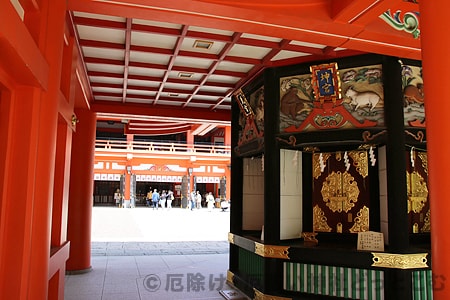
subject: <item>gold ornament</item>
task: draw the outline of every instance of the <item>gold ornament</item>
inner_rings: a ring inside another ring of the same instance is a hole
[[[412,173],[406,172],[407,180],[408,205],[408,213],[411,212],[420,213],[424,206],[427,201],[428,191],[426,183],[422,176],[418,172],[414,171]]]
[[[324,213],[317,204],[313,209],[313,225],[314,231],[323,232],[331,232],[332,228],[327,224],[327,218],[326,218]]]
[[[373,257],[373,262],[372,266],[377,267],[403,269],[428,268],[426,256],[428,255],[427,253],[407,254],[401,254],[379,253],[372,253]]]
[[[365,151],[350,151],[349,154],[353,161],[353,165],[355,166],[358,173],[364,178],[368,176],[368,159],[367,152]]]
[[[321,171],[319,156],[320,158],[320,153],[314,153],[313,156],[313,177],[316,179],[318,179],[318,176],[319,178],[322,172]],[[329,153],[322,153],[323,161],[325,164],[332,154]]]
[[[321,191],[323,200],[330,209],[334,212],[347,212],[353,208],[355,204],[358,200],[359,193],[359,189],[356,181],[354,181],[354,177],[346,171],[342,174],[340,171],[336,172],[333,171],[326,179],[323,183],[322,189]]]
[[[369,208],[365,206],[357,213],[357,217],[355,218],[355,222],[352,228],[349,230],[351,233],[364,232],[369,230]]]
[[[285,246],[267,245],[256,242],[255,243],[255,254],[257,254],[263,257],[277,258],[280,259],[289,259],[289,247]]]

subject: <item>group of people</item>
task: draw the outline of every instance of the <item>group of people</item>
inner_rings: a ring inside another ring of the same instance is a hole
[[[172,208],[172,201],[174,200],[174,196],[172,191],[171,190],[165,191],[167,190],[162,190],[161,195],[156,188],[152,191],[150,190],[147,194],[146,200],[148,208],[150,206],[154,209],[158,209],[160,204],[162,209],[168,208],[168,209]]]
[[[203,206],[201,204],[202,198],[202,197],[199,191],[195,192],[196,191],[192,191],[189,195],[189,207],[192,211],[195,208],[199,209]],[[206,201],[208,210],[210,211],[214,208],[214,204],[215,200],[213,194],[212,196],[212,192],[209,192],[206,197]]]
[[[160,194],[157,189],[150,189],[146,196],[146,206],[157,210],[160,206],[163,209],[168,208],[168,209],[172,208],[172,202],[174,199],[174,195],[173,191],[169,190],[162,190]],[[193,191],[188,194],[188,204],[187,208],[191,210],[198,209],[202,208],[202,196],[199,191]],[[211,191],[205,197],[206,205],[209,211],[213,210],[215,202],[215,199]],[[123,198],[119,190],[117,190],[114,195],[114,198],[118,207],[122,207],[123,203]]]

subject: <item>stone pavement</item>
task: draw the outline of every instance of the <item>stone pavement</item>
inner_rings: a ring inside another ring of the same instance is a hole
[[[91,259],[92,271],[75,275],[65,275],[64,300],[165,300],[178,299],[205,300],[246,299],[226,283],[229,258],[228,254],[229,246],[228,239],[230,213],[215,209],[210,212],[205,208],[191,211],[179,208],[168,210],[155,210],[143,207],[132,208],[94,207],[92,217],[92,236]],[[223,296],[228,293],[233,294],[232,298]]]
[[[194,241],[190,242],[92,242],[91,252],[92,256],[129,256],[152,255],[188,255],[211,254],[225,254],[229,252],[229,245],[228,241]]]

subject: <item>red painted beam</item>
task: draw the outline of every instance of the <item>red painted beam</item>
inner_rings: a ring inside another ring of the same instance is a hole
[[[153,106],[146,104],[140,104],[130,103],[124,104],[120,102],[100,101],[96,101],[91,105],[91,109],[95,112],[104,115],[109,115],[124,116],[135,116],[135,119],[145,119],[154,116],[164,116],[168,118],[178,118],[186,120],[215,122],[213,121],[224,122],[228,125],[231,120],[231,112],[228,110],[220,110],[212,111],[208,109],[195,108],[183,109],[181,107]]]
[[[123,85],[122,102],[125,102],[127,97],[127,92],[128,78],[129,72],[130,54],[131,36],[131,32],[132,20],[128,17],[126,21],[125,43],[124,66]]]

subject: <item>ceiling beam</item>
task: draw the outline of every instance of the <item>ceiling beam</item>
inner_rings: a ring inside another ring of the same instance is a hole
[[[155,106],[144,104],[115,102],[107,101],[95,101],[91,106],[91,110],[102,115],[117,116],[135,116],[127,119],[139,119],[144,120],[150,118],[157,120],[166,120],[170,118],[183,120],[196,123],[218,123],[226,125],[229,125],[231,120],[231,114],[230,110],[218,110],[212,111],[207,108],[204,109],[191,107],[187,110],[168,106]]]
[[[125,46],[124,65],[123,84],[122,103],[126,102],[127,94],[128,77],[129,73],[130,52],[131,38],[131,30],[132,20],[128,17],[126,21],[125,42]]]
[[[175,62],[175,60],[180,50],[185,37],[188,30],[188,26],[182,26],[181,31],[181,36],[179,36],[173,50],[172,56],[171,56],[168,64],[167,65],[165,73],[163,78],[160,84],[159,89],[153,102],[153,105],[156,105],[159,99],[164,88],[164,86],[167,80],[168,80],[169,74],[171,72]]]
[[[209,76],[213,74],[216,74],[230,76],[234,76],[233,73],[239,73],[237,72],[232,72],[220,70],[216,70],[221,60],[228,55],[228,54],[242,35],[242,33],[234,33],[233,36],[233,41],[225,46],[222,50],[219,56],[219,61],[213,62],[208,71],[207,75],[204,76],[202,80],[201,85],[208,80]],[[186,102],[183,106],[183,108],[185,108],[193,98],[195,94],[199,91],[200,87],[200,85]],[[246,77],[247,73],[246,75],[236,76],[237,77]]]
[[[398,7],[398,4],[402,1],[398,0],[333,0],[331,3],[331,14],[334,21],[344,23],[352,24],[361,26],[365,26],[371,22],[379,17],[382,13],[391,8]]]

